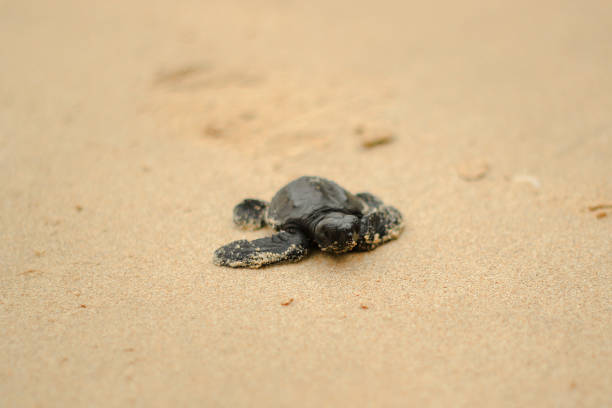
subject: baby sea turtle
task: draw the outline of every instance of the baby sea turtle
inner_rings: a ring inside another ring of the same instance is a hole
[[[233,219],[235,223],[245,229],[258,229],[268,224],[279,232],[272,236],[251,241],[243,240],[235,241],[220,248],[215,251],[213,260],[215,264],[224,266],[257,268],[274,263],[290,261],[296,262],[304,258],[311,249],[318,247],[325,252],[338,254],[350,251],[369,251],[386,242],[399,236],[403,226],[402,214],[395,207],[384,205],[382,201],[370,193],[351,194],[334,182],[320,177],[304,176],[293,181],[278,191],[270,203],[255,199],[245,199],[234,208]]]

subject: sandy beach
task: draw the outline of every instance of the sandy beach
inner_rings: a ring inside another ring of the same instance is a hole
[[[612,407],[612,4],[607,1],[378,1],[69,1],[0,1],[0,407],[260,407],[368,406],[373,407]],[[232,207],[246,197],[269,200],[280,187],[303,174],[330,178],[352,192],[370,191],[401,210],[407,224],[401,236],[371,252],[332,256],[316,252],[301,262],[258,269],[228,269],[212,264],[213,250],[233,240],[270,236],[270,228],[248,233],[232,225]]]

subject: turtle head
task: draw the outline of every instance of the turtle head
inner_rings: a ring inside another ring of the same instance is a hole
[[[327,214],[318,221],[314,230],[314,238],[322,251],[334,253],[338,254],[349,251],[355,247],[359,234],[359,230],[360,222],[358,217],[354,215],[337,212],[333,212]]]

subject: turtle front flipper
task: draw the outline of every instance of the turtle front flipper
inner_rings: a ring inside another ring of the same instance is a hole
[[[383,206],[383,202],[377,197],[370,193],[364,192],[356,194],[357,198],[358,197],[367,204],[369,210],[371,210],[379,208]]]
[[[391,206],[382,206],[363,216],[361,220],[360,231],[355,251],[369,251],[390,240],[397,238],[400,234],[403,227],[403,218],[400,212],[395,208]]]
[[[255,199],[246,199],[234,207],[233,214],[233,222],[243,229],[252,230],[260,229],[266,225],[265,216],[268,205],[268,203],[264,201]]]
[[[252,241],[242,240],[235,241],[220,248],[215,251],[213,259],[214,263],[221,266],[255,268],[282,262],[296,262],[304,258],[308,253],[310,242],[306,235],[299,231],[282,231],[270,237],[258,239]]]

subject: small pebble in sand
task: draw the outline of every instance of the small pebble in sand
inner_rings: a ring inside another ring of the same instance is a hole
[[[366,310],[370,308],[366,305],[362,304],[361,306],[360,304],[360,308]]]
[[[596,218],[599,219],[601,219],[607,217],[607,213],[605,212],[600,212],[596,214]]]
[[[213,124],[209,124],[204,128],[203,132],[205,136],[215,138],[222,136],[223,132],[223,131],[220,127]]]
[[[460,178],[466,181],[476,181],[484,178],[490,169],[489,165],[486,161],[479,159],[475,160],[469,160],[462,163],[457,166],[457,173]]]
[[[87,308],[87,305],[83,304],[82,305],[81,303],[80,308]]]
[[[295,299],[291,298],[290,299],[286,301],[281,303],[282,306],[289,306],[294,300]]]
[[[381,127],[367,127],[363,125],[359,125],[354,128],[354,133],[359,136],[361,146],[367,149],[392,142],[394,138],[393,132],[388,129]]]
[[[84,208],[80,205],[76,205],[75,208],[75,209],[77,212],[81,212],[83,209]]]

